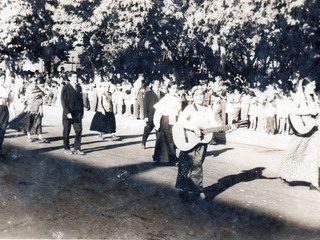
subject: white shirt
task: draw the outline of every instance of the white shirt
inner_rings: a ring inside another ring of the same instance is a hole
[[[154,117],[154,122],[156,130],[157,129],[159,129],[160,125],[160,121],[162,116],[168,116],[169,118],[169,124],[172,125],[175,123],[181,109],[181,103],[179,98],[171,94],[167,94],[158,102],[154,105],[155,110],[156,109]]]

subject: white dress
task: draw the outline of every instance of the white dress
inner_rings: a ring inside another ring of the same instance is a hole
[[[314,187],[319,187],[319,168],[320,150],[319,146],[320,140],[320,135],[319,131],[315,131],[311,136],[300,137],[296,136],[292,139],[286,152],[282,159],[280,167],[279,176],[283,179],[289,182],[304,182],[311,183]],[[309,107],[313,107],[318,109],[318,104],[314,102],[314,106],[310,106],[310,101],[309,103]]]

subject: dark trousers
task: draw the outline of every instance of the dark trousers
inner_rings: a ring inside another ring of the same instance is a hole
[[[153,119],[148,119],[148,120],[145,127],[144,128],[143,136],[142,139],[142,143],[145,145],[150,134],[155,126],[154,127]]]
[[[71,131],[71,126],[72,124],[75,132],[74,149],[77,150],[81,150],[81,146],[80,148],[81,143],[82,125],[81,121],[79,122],[75,122],[71,119],[63,119],[63,137],[64,149],[69,150],[70,148],[70,140],[69,136]]]

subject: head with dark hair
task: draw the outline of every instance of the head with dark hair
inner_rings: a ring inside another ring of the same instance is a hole
[[[71,76],[75,74],[76,75],[78,74],[74,71],[69,71],[66,73],[68,80],[69,80]]]
[[[176,94],[178,90],[178,86],[176,81],[170,81],[168,84],[168,92],[173,95],[174,95]]]
[[[177,85],[177,82],[175,81],[170,81],[167,86],[168,86],[168,88],[169,90],[172,86]]]
[[[3,85],[5,82],[6,75],[2,72],[0,74],[0,85]]]
[[[73,85],[78,83],[78,77],[76,72],[72,71],[71,71],[67,73],[68,79],[68,81],[71,82],[69,83]]]

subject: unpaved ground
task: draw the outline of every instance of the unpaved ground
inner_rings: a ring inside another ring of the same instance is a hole
[[[151,160],[154,142],[154,134],[150,138],[146,150],[140,149],[141,131],[144,123],[130,118],[118,117],[118,134],[122,137],[121,141],[113,142],[108,141],[102,142],[88,128],[92,113],[87,112],[84,121],[84,133],[82,149],[88,154],[84,156],[67,156],[63,154],[62,145],[59,108],[47,107],[45,112],[44,127],[45,136],[51,140],[51,144],[27,143],[26,138],[9,129],[5,143],[6,162],[0,163],[0,238],[69,238],[146,239],[319,239],[319,213],[320,194],[302,186],[291,188],[284,186],[273,176],[281,151],[231,143],[224,146],[210,146],[208,156],[205,163],[205,184],[210,201],[201,201],[186,203],[180,200],[174,187],[177,169],[173,167],[155,167]]]

